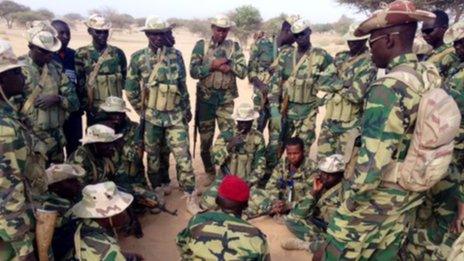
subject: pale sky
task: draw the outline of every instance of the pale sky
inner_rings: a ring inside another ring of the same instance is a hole
[[[14,0],[35,9],[42,8],[46,8],[52,11],[57,15],[73,12],[88,16],[88,10],[103,7],[108,7],[116,9],[123,13],[127,13],[135,17],[145,17],[149,15],[156,15],[165,18],[177,17],[180,18],[206,18],[211,17],[218,13],[224,13],[233,9],[238,6],[251,4],[259,9],[264,19],[274,17],[283,12],[289,14],[299,14],[312,23],[318,23],[335,22],[343,14],[360,21],[364,16],[345,6],[341,6],[337,4],[336,0],[256,0],[252,1],[248,0],[150,0],[45,0]]]

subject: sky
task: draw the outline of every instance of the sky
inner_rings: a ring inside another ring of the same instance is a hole
[[[19,3],[29,6],[33,9],[46,8],[54,12],[57,16],[72,12],[81,14],[87,16],[90,9],[105,7],[113,8],[123,13],[127,13],[135,17],[145,17],[151,15],[156,15],[166,19],[171,17],[184,18],[207,18],[219,13],[224,13],[242,5],[252,5],[259,9],[264,19],[268,19],[277,16],[283,12],[289,14],[299,14],[312,23],[327,23],[337,21],[340,16],[344,14],[352,18],[361,20],[363,16],[356,11],[345,6],[341,6],[334,0],[255,0],[253,1],[247,0],[141,0],[35,0],[13,0]]]

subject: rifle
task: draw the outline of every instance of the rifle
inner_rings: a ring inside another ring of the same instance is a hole
[[[197,86],[196,99],[195,111],[194,122],[193,147],[193,159],[195,159],[197,138],[198,134],[199,122],[199,105],[198,92],[198,88]]]
[[[283,101],[282,100],[281,113],[281,131],[279,136],[279,140],[282,145],[281,148],[281,152],[279,153],[283,153],[284,145],[286,142],[286,137],[288,130],[287,119],[288,115],[289,97],[288,95],[285,95]]]
[[[324,231],[325,232],[327,230],[328,224],[325,220],[312,216],[311,216],[309,220],[312,223],[317,227]]]

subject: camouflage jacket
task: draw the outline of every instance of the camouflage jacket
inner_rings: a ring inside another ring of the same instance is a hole
[[[248,64],[248,80],[251,82],[252,79],[256,77],[265,83],[267,77],[269,79],[269,74],[268,70],[273,62],[277,55],[277,48],[273,39],[267,37],[263,37],[258,39],[251,45],[250,50],[250,56]]]
[[[182,260],[270,260],[269,250],[265,235],[257,228],[243,220],[230,214],[222,212],[206,212],[195,216],[191,218],[186,228],[177,235],[176,242],[181,253]]]
[[[92,44],[76,49],[75,57],[75,66],[78,84],[80,90],[83,90],[83,101],[80,108],[87,109],[90,107],[98,111],[98,106],[105,101],[106,97],[113,96],[122,97],[122,89],[124,88],[127,71],[127,62],[124,52],[120,49],[111,45],[107,45],[108,53],[106,59],[102,62],[95,79],[94,97],[93,104],[89,107],[89,99],[87,91],[89,78],[97,63],[97,62],[102,55]]]
[[[22,71],[26,78],[26,86],[25,91],[26,99],[24,107],[28,107],[24,113],[28,116],[31,126],[33,126],[34,131],[46,131],[52,128],[61,127],[69,114],[70,113],[79,110],[79,100],[75,88],[64,73],[62,71],[62,66],[54,60],[43,66],[42,68],[35,64],[29,56],[24,56],[20,58],[27,66],[22,67]],[[47,90],[59,95],[62,97],[61,102],[47,109],[42,110],[34,106],[35,97],[43,93],[45,88],[42,84],[53,83],[57,89],[51,90]],[[48,123],[44,122],[38,123],[41,119],[42,112],[48,114],[55,113],[52,119],[48,119]],[[37,92],[37,88],[41,88],[41,91]],[[42,74],[48,72],[48,74],[44,75]],[[58,121],[53,124],[52,121]],[[45,68],[47,65],[47,71]]]
[[[96,260],[117,261],[122,261],[126,260],[115,238],[105,229],[96,222],[90,219],[83,219],[78,222],[78,227],[75,233],[75,247],[67,256],[66,260],[92,261]]]
[[[89,147],[90,143],[89,145],[81,145],[71,154],[67,160],[68,164],[75,164],[79,165],[85,169],[86,175],[80,179],[84,185],[93,184],[104,182],[110,180],[115,175],[116,171],[115,164],[113,163],[113,159],[105,158],[96,158],[91,151]]]
[[[446,79],[444,84],[445,88],[454,91],[450,93],[456,101],[461,112],[462,116],[464,116],[464,108],[462,102],[463,97],[464,93],[464,63],[461,63],[459,66],[455,67],[451,70],[448,78]],[[455,149],[464,150],[464,120],[461,121],[461,125],[458,136],[455,140]]]
[[[444,44],[438,48],[433,50],[431,54],[426,58],[426,61],[435,64],[439,71],[442,77],[445,79],[450,76],[451,76],[450,72],[454,67],[459,66],[460,62],[455,50],[453,44]]]
[[[245,79],[247,72],[247,67],[245,58],[240,45],[236,42],[227,39],[221,44],[216,47],[212,40],[200,40],[196,43],[191,55],[190,68],[190,74],[192,78],[200,80],[197,86],[197,94],[198,98],[204,101],[215,104],[221,104],[231,102],[234,98],[238,97],[236,78]],[[220,58],[225,58],[229,60],[229,65],[231,68],[231,72],[226,74],[219,71],[211,71],[211,63],[213,60]]]
[[[237,130],[222,132],[215,142],[213,147],[211,156],[214,163],[219,166],[227,164],[230,171],[234,174],[240,175],[244,179],[252,184],[254,184],[264,176],[266,163],[265,154],[266,150],[265,141],[262,134],[255,129],[252,129],[244,139],[243,143],[238,144],[232,151],[227,151],[227,146],[230,140],[237,134]]]
[[[146,110],[146,119],[156,126],[169,126],[177,124],[180,121],[184,120],[185,112],[190,111],[190,103],[189,96],[186,84],[186,71],[184,61],[182,55],[179,50],[171,47],[167,47],[155,53],[151,48],[147,47],[136,52],[132,55],[125,88],[128,99],[136,111],[140,114],[142,113],[142,99],[141,90],[148,87],[146,100],[155,89],[156,84],[172,84],[177,85],[179,91],[180,99],[179,105],[172,111],[166,111],[162,112],[150,107],[145,106]],[[152,74],[155,67],[157,71],[153,76]]]

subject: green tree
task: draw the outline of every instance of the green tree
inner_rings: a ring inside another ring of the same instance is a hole
[[[128,14],[120,13],[115,9],[107,7],[102,7],[104,8],[97,9],[93,9],[88,12],[91,14],[99,14],[105,17],[111,22],[113,27],[116,28],[128,28],[133,24],[135,23],[135,18]]]
[[[340,34],[344,34],[348,31],[350,26],[354,21],[355,20],[344,15],[342,15],[337,22],[335,22],[332,26],[335,31]]]
[[[19,12],[25,12],[30,10],[30,8],[23,5],[17,3],[13,1],[6,0],[0,2],[0,17],[4,19],[6,21],[7,25],[8,28],[12,28],[13,23],[16,17],[15,14]]]
[[[49,10],[44,8],[40,9],[39,9],[33,12],[37,13],[39,16],[43,17],[40,19],[45,20],[52,20],[55,16],[55,14]]]
[[[83,21],[85,19],[81,14],[75,13],[68,13],[64,15],[63,14],[63,18],[64,18],[69,21]]]
[[[229,15],[230,19],[235,22],[236,26],[234,30],[234,34],[243,46],[246,46],[247,42],[250,37],[255,31],[259,29],[263,19],[262,18],[260,13],[258,9],[250,5],[245,5],[239,7],[232,11]]]
[[[36,11],[26,11],[24,12],[18,12],[14,14],[14,18],[16,22],[20,25],[24,26],[25,25],[29,22],[31,22],[35,20],[47,20],[48,18],[43,15],[44,14]]]
[[[283,21],[284,22],[287,15],[283,13],[276,17],[274,17],[262,23],[261,30],[265,32],[269,35],[276,35],[280,32]]]
[[[209,21],[208,20],[198,19],[194,19],[185,24],[185,26],[190,32],[198,35],[203,38],[207,38],[210,37],[211,33],[211,25]]]

